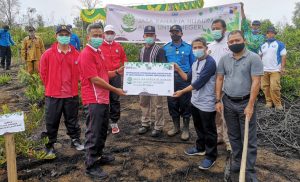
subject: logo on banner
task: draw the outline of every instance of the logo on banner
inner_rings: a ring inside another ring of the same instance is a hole
[[[122,29],[126,32],[133,32],[138,28],[134,27],[135,23],[135,17],[131,14],[127,14],[123,16],[122,20],[124,25],[126,25],[126,27],[122,25],[121,24]]]

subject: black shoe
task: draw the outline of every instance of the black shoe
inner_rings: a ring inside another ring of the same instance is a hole
[[[76,148],[76,150],[80,151],[84,150],[84,145],[82,144],[81,143],[79,139],[72,139],[71,144],[72,147]]]
[[[151,137],[160,137],[162,134],[163,133],[162,130],[158,130],[154,129],[151,133]]]
[[[94,167],[90,169],[86,169],[86,173],[85,171],[86,176],[88,176],[94,179],[101,180],[102,180],[108,177],[108,174],[101,169],[102,168],[96,167]]]
[[[44,150],[46,154],[45,153],[44,159],[55,159],[56,157],[55,151],[53,146],[48,147],[50,146],[44,148],[46,149]]]
[[[98,164],[105,164],[110,163],[114,161],[115,161],[115,157],[112,155],[108,155],[110,154],[106,155],[102,155],[96,162]]]
[[[10,70],[10,67],[6,67],[6,70]]]
[[[141,135],[147,133],[149,131],[149,127],[143,126],[140,128],[139,127],[138,133]]]

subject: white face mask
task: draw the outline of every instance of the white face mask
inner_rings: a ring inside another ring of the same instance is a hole
[[[114,40],[115,36],[116,35],[106,35],[105,33],[105,40],[109,42],[112,42]]]

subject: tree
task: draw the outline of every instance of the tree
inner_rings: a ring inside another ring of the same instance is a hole
[[[300,28],[300,2],[297,2],[295,5],[295,10],[294,8],[293,16],[292,20],[294,24],[297,28]]]
[[[1,20],[10,26],[14,23],[16,16],[19,12],[20,4],[19,0],[0,0],[0,17],[4,18]]]
[[[260,20],[261,24],[260,29],[262,34],[266,34],[266,30],[267,32],[268,27],[273,26],[274,28],[274,24],[268,19],[263,19],[265,20]]]
[[[42,15],[38,14],[36,20],[37,18],[36,23],[38,27],[44,27],[45,21],[44,23],[44,19]]]
[[[80,8],[79,9],[85,8],[88,9],[93,9],[100,6],[103,3],[102,0],[77,0],[81,3],[82,7]]]

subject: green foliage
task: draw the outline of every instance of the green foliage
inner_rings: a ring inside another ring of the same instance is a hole
[[[18,77],[19,81],[23,84],[26,85],[25,94],[26,98],[32,103],[41,102],[43,99],[44,101],[44,86],[43,86],[39,76],[38,74],[34,74],[30,75],[26,70],[22,69],[19,70]]]
[[[17,133],[13,136],[15,137],[15,141],[16,153],[19,154],[29,157],[31,157],[39,159],[50,159],[54,157],[52,156],[46,156],[46,153],[43,151],[38,151],[34,149],[39,148],[43,145],[48,142],[48,139],[46,138],[39,141],[33,141],[32,136],[35,130],[39,127],[41,122],[44,115],[44,109],[39,107],[35,104],[34,104],[30,106],[30,109],[28,113],[25,113],[24,118],[25,125],[26,131]],[[0,139],[0,165],[1,165],[6,162],[4,149],[5,147],[5,142],[3,136],[1,136]],[[1,114],[5,114],[12,113],[7,105],[2,105],[2,112],[0,112],[0,116]]]
[[[7,84],[7,82],[8,84],[10,80],[11,82],[11,76],[9,74],[5,73],[1,74],[0,75],[0,86],[3,85]]]
[[[296,27],[299,28],[300,28],[300,2],[297,2],[295,5],[295,10],[294,8],[293,16],[292,20]]]
[[[260,28],[261,32],[261,33],[265,35],[267,31],[268,27],[272,26],[275,27],[273,23],[268,19],[263,19],[265,20],[260,20],[261,24]]]
[[[140,49],[141,49],[143,45],[141,44],[124,43],[122,43],[122,44],[122,45],[124,48],[127,58],[129,62],[135,62],[140,61],[139,59],[139,55]]]

